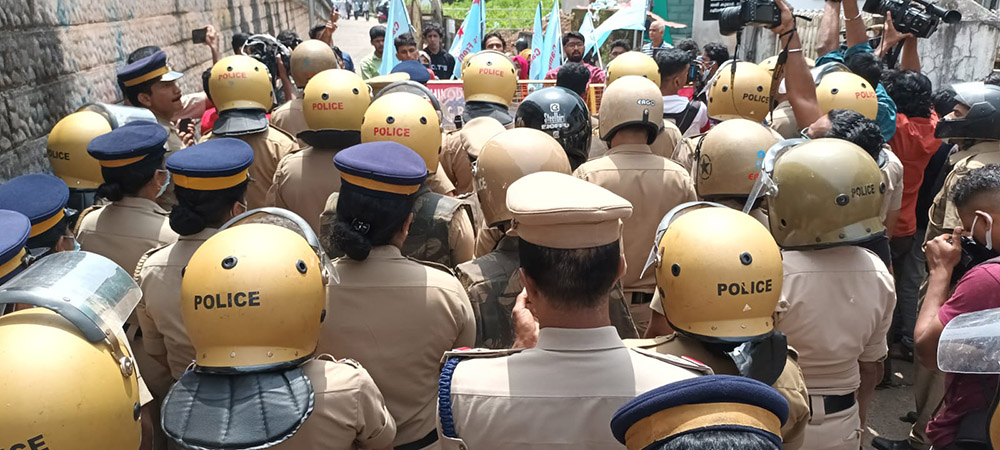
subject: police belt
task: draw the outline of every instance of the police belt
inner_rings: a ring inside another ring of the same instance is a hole
[[[416,441],[415,441],[397,446],[394,447],[394,450],[417,450],[422,449],[438,441],[438,434],[436,429],[434,429],[424,437]]]
[[[824,407],[825,415],[830,415],[849,409],[854,405],[856,400],[854,392],[849,394],[837,395],[822,395]],[[810,409],[812,409],[812,404],[810,401]]]

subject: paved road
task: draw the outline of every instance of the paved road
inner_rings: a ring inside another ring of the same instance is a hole
[[[362,16],[359,20],[342,17],[338,22],[338,28],[333,37],[335,45],[345,52],[349,54],[354,61],[356,70],[360,70],[359,64],[361,60],[372,54],[374,50],[370,43],[368,32],[371,27],[377,25],[377,21],[373,16],[366,22]]]

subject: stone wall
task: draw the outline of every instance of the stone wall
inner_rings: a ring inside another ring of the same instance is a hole
[[[44,156],[45,140],[49,129],[62,117],[88,102],[121,102],[121,95],[115,81],[116,69],[124,65],[128,54],[135,49],[155,44],[166,50],[171,68],[186,74],[179,82],[183,93],[201,91],[201,73],[211,65],[211,53],[207,46],[190,43],[191,30],[212,24],[222,32],[222,55],[231,54],[230,39],[234,32],[270,33],[275,35],[282,30],[292,29],[305,37],[309,27],[307,2],[299,0],[0,0],[0,182],[24,173],[48,171],[50,166]]]

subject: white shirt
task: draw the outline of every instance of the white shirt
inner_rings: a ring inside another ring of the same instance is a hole
[[[708,123],[709,118],[706,105],[700,102],[700,108],[695,118],[690,125],[687,130],[682,130],[684,138],[699,134],[701,129]],[[681,112],[687,107],[690,101],[688,98],[678,95],[663,96],[664,114],[673,114]]]

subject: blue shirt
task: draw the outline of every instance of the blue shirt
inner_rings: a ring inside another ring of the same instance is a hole
[[[353,72],[355,71],[355,67],[352,59],[350,55],[342,50],[342,59],[344,63],[344,69]]]
[[[896,130],[896,120],[897,108],[895,103],[889,95],[883,85],[880,82],[875,89],[878,102],[878,109],[876,121],[879,126],[885,142],[889,142]],[[846,58],[854,54],[864,52],[873,53],[873,50],[868,42],[864,42],[856,45],[845,50],[837,49],[819,58],[816,62],[817,66],[832,62],[844,63]]]

